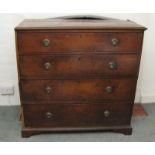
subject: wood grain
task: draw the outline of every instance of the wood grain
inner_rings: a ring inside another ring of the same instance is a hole
[[[95,102],[99,101],[101,102],[104,100],[128,100],[133,101],[135,93],[137,79],[108,79],[102,80],[96,79],[90,80],[92,79],[88,80],[23,80],[21,83],[21,87],[22,87],[21,91],[22,95],[22,100],[25,101],[49,101],[55,102],[53,101],[58,101],[61,103],[68,101],[68,102],[72,101],[76,102],[81,101],[81,102],[85,101],[90,102]],[[106,90],[107,87],[112,87],[113,91],[109,94]],[[51,87],[51,92],[47,93],[46,87]]]
[[[56,79],[81,78],[97,78],[118,77],[120,76],[125,77],[129,77],[129,76],[133,77],[137,77],[138,73],[139,64],[140,56],[139,54],[130,54],[128,55],[124,54],[119,54],[115,55],[111,54],[73,54],[65,55],[59,54],[61,55],[39,56],[20,56],[20,68],[21,78],[46,79]],[[112,62],[112,63],[116,64],[114,69],[110,69],[108,64]],[[50,63],[51,67],[48,69],[44,68],[46,63]]]
[[[22,136],[27,137],[44,132],[54,132],[89,131],[110,131],[122,133],[128,135],[132,134],[132,128],[130,124],[133,108],[140,61],[141,56],[144,31],[146,28],[133,22],[113,19],[105,20],[82,20],[50,19],[38,20],[24,20],[20,25],[15,28],[16,36],[17,61],[19,80],[19,85],[21,102],[22,130]],[[116,66],[112,69],[108,67],[111,62]],[[44,38],[50,43],[46,46],[43,43]],[[49,68],[44,67],[48,62]],[[109,86],[112,91],[108,94]]]
[[[19,32],[18,35],[19,48],[20,54],[38,54],[43,53],[45,54],[61,52],[62,53],[83,52],[103,52],[105,51],[117,53],[115,52],[141,52],[141,47],[143,35],[143,33],[91,33],[49,33],[51,32],[46,33],[42,32],[43,33],[37,32]],[[42,43],[44,39],[48,39],[50,42],[48,47],[45,47]],[[114,38],[118,39],[119,43],[117,46],[113,46],[112,43],[112,39],[116,39]]]
[[[129,117],[130,111],[130,104],[123,102],[125,103],[112,104],[114,105],[108,104],[83,104],[55,105],[45,105],[29,104],[25,104],[23,105],[24,109],[24,114],[26,118],[25,123],[26,127],[83,127],[104,126],[125,125],[127,125],[130,121]],[[109,110],[110,114],[108,117],[105,117],[104,112]],[[52,117],[51,118],[47,118],[46,114],[48,112],[52,113]]]
[[[83,29],[87,30],[92,29],[90,30],[96,29],[96,30],[100,29],[105,30],[133,30],[131,31],[137,30],[135,31],[139,30],[143,31],[147,29],[145,27],[135,23],[130,20],[92,20],[74,20],[56,19],[26,19],[18,25],[15,29],[18,30],[37,30],[46,29],[44,30],[50,29],[48,30],[56,29],[60,30],[62,29],[66,30],[69,29],[73,29],[77,30],[78,29],[83,30]]]

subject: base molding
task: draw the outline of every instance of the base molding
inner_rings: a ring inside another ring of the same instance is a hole
[[[63,128],[26,128],[22,128],[22,132],[21,133],[23,138],[27,138],[33,135],[36,135],[44,133],[67,133],[72,132],[70,133],[77,132],[102,132],[102,131],[106,132],[110,132],[121,133],[125,135],[131,135],[132,133],[132,128],[129,124],[129,126],[119,126],[103,127],[85,127],[67,128],[61,127]]]

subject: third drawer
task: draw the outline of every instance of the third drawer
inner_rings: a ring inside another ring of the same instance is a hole
[[[52,103],[59,102],[57,103],[62,103],[67,102],[65,103],[81,102],[79,103],[86,102],[94,102],[92,103],[99,102],[115,100],[127,100],[132,101],[134,100],[136,85],[137,80],[135,78],[131,78],[131,79],[100,79],[78,80],[22,80],[21,83],[21,99],[24,101],[44,101]]]

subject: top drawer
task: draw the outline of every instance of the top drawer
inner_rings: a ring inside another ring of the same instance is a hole
[[[124,32],[114,33],[79,33],[71,32],[67,33],[41,32],[18,32],[17,36],[18,42],[18,47],[20,54],[35,54],[54,53],[58,53],[85,52],[141,52],[143,36],[143,33],[138,32],[132,33],[131,32],[125,33]]]

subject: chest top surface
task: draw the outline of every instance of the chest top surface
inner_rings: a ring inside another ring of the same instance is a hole
[[[128,20],[123,20],[108,18],[90,16],[76,16],[72,17],[64,17],[60,18],[42,19],[26,19],[18,25],[15,29],[18,30],[45,29],[67,29],[93,29],[110,30],[117,30],[121,29],[126,30],[145,30],[146,28],[132,21]]]

